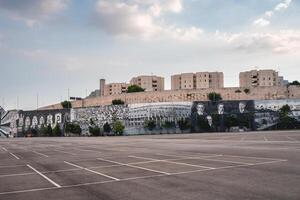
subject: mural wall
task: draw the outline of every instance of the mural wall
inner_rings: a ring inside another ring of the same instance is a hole
[[[281,100],[258,100],[254,102],[255,104],[255,120],[256,128],[257,130],[261,130],[268,129],[273,127],[275,128],[278,123],[279,117],[279,110],[285,105],[289,105],[291,112],[289,113],[289,117],[291,117],[295,119],[299,122],[300,122],[300,99],[285,99]]]
[[[107,123],[111,124],[114,119],[121,121],[125,127],[125,134],[142,134],[146,132],[144,128],[146,120],[152,120],[156,122],[156,124],[164,123],[166,121],[171,121],[175,122],[180,119],[185,118],[189,118],[191,113],[192,103],[188,102],[183,102],[169,103],[163,102],[161,103],[135,104],[125,105],[115,105],[94,107],[84,108],[76,108],[71,110],[71,120],[72,122],[80,124],[84,134],[88,133],[89,126],[93,123],[100,127]]]
[[[18,119],[18,111],[14,110],[10,111],[4,111],[0,106],[0,117],[1,115],[0,122],[1,120],[0,127],[0,133],[1,135],[6,137],[13,136],[17,131],[17,127],[16,122]]]
[[[60,109],[58,110],[50,110],[36,111],[38,110],[30,111],[18,111],[18,117],[16,121],[17,132],[21,134],[22,135],[23,134],[30,129],[37,129],[42,127],[43,126],[45,127],[49,125],[53,128],[57,125],[59,125],[62,130],[63,128],[64,123],[70,121],[70,110],[68,109]]]
[[[200,102],[194,102],[191,113],[192,128],[194,132],[205,131],[225,131],[231,124],[235,124],[230,122],[226,119],[233,119],[233,117],[239,119],[244,119],[245,129],[254,129],[252,112],[254,114],[254,101],[224,101],[214,102],[202,101],[204,102],[198,101]],[[246,120],[248,122],[246,125]]]
[[[287,100],[229,101],[222,101],[215,103],[206,101],[188,102],[170,102],[116,105],[82,108],[35,111],[5,111],[0,108],[1,116],[1,121],[0,132],[5,135],[22,136],[28,130],[50,125],[53,129],[57,124],[63,129],[65,123],[69,121],[80,125],[83,134],[89,134],[89,127],[93,124],[102,128],[105,123],[111,124],[114,120],[118,120],[122,122],[125,127],[125,134],[164,133],[163,123],[170,122],[176,125],[168,132],[178,132],[178,121],[182,119],[186,119],[190,122],[191,132],[212,131],[233,131],[232,128],[237,126],[238,129],[251,130],[262,130],[275,128],[279,120],[279,109],[286,105],[290,105],[291,111],[288,116],[300,121],[300,99]],[[154,121],[157,127],[150,131],[145,129],[145,122],[148,120]]]

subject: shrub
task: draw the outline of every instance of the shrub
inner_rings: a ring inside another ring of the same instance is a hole
[[[177,121],[177,123],[181,131],[189,129],[191,127],[190,123],[188,119],[181,119]]]
[[[75,134],[80,135],[82,131],[80,126],[78,124],[70,123],[66,123],[66,127],[65,130],[67,133],[71,133]]]
[[[208,99],[212,102],[217,102],[221,100],[222,100],[221,94],[213,92],[212,92],[208,94]]]
[[[128,87],[127,92],[128,93],[143,92],[146,90],[137,85],[132,85]]]
[[[289,84],[289,85],[296,86],[300,86],[300,82],[296,80],[290,83]]]
[[[250,93],[250,89],[246,89],[248,88],[244,89],[244,93],[249,94]]]
[[[162,124],[163,128],[169,129],[175,127],[175,122],[171,121],[165,121],[163,125]]]
[[[106,122],[103,126],[103,129],[105,133],[110,133],[112,129],[111,128],[110,124]]]
[[[125,103],[123,100],[119,99],[115,99],[113,100],[112,101],[112,105],[124,105]]]
[[[89,129],[89,133],[93,136],[100,136],[101,135],[101,131],[99,127],[97,126],[94,127],[90,126]]]
[[[125,128],[121,121],[114,121],[112,125],[112,129],[115,135],[123,135],[124,130]]]
[[[59,126],[60,125],[56,125],[53,130],[53,136],[54,136],[58,137],[62,135],[62,132]]]
[[[72,108],[72,105],[70,101],[64,101],[62,102],[61,103],[62,107],[66,109]]]
[[[156,127],[156,122],[153,120],[145,120],[144,124],[146,125],[144,127],[151,131]]]

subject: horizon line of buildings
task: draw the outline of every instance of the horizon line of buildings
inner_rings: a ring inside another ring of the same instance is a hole
[[[87,98],[91,98],[101,96],[106,96],[117,95],[121,94],[126,93],[129,86],[133,85],[137,85],[144,89],[146,93],[147,92],[160,92],[165,91],[165,82],[164,77],[153,75],[140,75],[142,76],[133,77],[128,83],[124,82],[120,83],[110,83],[106,84],[106,79],[100,79],[100,87],[96,90],[91,93]],[[224,88],[224,76],[223,72],[198,72],[194,73],[187,73],[175,74],[171,76],[171,91],[182,90],[209,89],[220,89]],[[288,85],[288,81],[283,79],[285,77],[279,75],[277,71],[270,69],[264,69],[260,70],[252,70],[239,73],[239,87],[244,88],[262,87],[275,86],[284,86]]]

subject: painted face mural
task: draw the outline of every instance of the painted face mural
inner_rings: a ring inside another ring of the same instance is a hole
[[[30,127],[31,123],[30,117],[26,117],[25,122],[25,126],[26,128]]]
[[[24,119],[23,116],[20,116],[18,124],[19,127],[23,127],[24,123]]]
[[[240,113],[244,113],[245,112],[246,104],[244,102],[240,102],[239,105],[239,111]]]
[[[38,120],[36,116],[34,116],[32,120],[32,126],[34,127],[38,125]]]
[[[219,104],[218,107],[218,114],[223,115],[224,113],[224,104]]]
[[[61,113],[57,113],[55,116],[55,123],[57,124],[61,124],[62,122],[62,114]]]
[[[40,121],[40,125],[44,125],[45,124],[45,120],[43,116],[41,116],[40,119],[39,123]]]
[[[48,115],[47,118],[47,125],[52,125],[53,123],[53,116],[52,115]]]
[[[197,111],[198,115],[203,115],[204,113],[205,108],[204,104],[201,104],[201,103],[197,105]]]
[[[213,120],[211,116],[207,116],[207,120],[210,127],[212,127],[213,123]]]

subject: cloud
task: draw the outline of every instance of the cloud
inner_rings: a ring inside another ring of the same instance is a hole
[[[260,18],[255,20],[253,23],[254,26],[258,26],[263,27],[270,25],[270,19],[274,16],[276,12],[282,11],[288,9],[290,5],[292,2],[292,0],[282,0],[282,2],[281,2],[275,6],[272,10],[266,11],[263,16],[263,17]]]
[[[103,30],[108,33],[116,36],[137,37],[145,39],[161,37],[167,37],[182,40],[192,40],[200,36],[203,31],[202,29],[195,27],[179,27],[175,25],[166,24],[162,17],[166,13],[179,13],[182,11],[183,7],[181,0],[135,0],[124,2],[120,0],[97,0],[95,7],[94,23]]]
[[[12,20],[21,21],[25,22],[28,26],[33,26],[42,21],[48,19],[53,15],[63,10],[67,7],[69,0],[20,0],[0,0],[0,10],[3,10]]]
[[[278,4],[274,9],[274,11],[280,11],[288,8],[290,5],[292,1],[293,0],[284,0],[284,1]]]
[[[249,52],[268,52],[270,51],[277,54],[296,53],[300,51],[300,31],[294,30],[283,30],[275,32],[257,33],[237,33],[233,34],[223,33],[217,33],[216,35],[219,40],[224,41],[226,44],[239,51],[242,50]]]
[[[267,20],[263,18],[260,18],[256,20],[253,22],[253,25],[260,26],[262,27],[270,25],[270,21]]]

